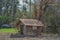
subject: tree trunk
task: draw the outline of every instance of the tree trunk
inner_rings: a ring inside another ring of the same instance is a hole
[[[2,12],[2,0],[0,0],[0,15]]]
[[[40,9],[39,20],[41,20],[41,15],[42,17],[43,11],[42,6],[43,0],[40,0]]]
[[[37,10],[36,5],[36,1],[34,0],[34,13],[33,18],[36,19],[37,19]]]

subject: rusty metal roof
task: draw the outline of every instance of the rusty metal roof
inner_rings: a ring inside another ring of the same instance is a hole
[[[44,26],[44,24],[42,22],[35,19],[20,19],[20,20],[24,25],[33,26]]]

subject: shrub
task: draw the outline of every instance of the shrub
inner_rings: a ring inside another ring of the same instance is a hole
[[[3,23],[4,24],[9,22],[9,17],[7,16],[0,16],[0,27]]]

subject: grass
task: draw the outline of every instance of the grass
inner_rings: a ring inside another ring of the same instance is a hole
[[[0,33],[17,33],[19,31],[17,29],[13,28],[1,28],[0,31]]]

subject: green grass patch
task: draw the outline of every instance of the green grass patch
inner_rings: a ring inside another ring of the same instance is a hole
[[[19,31],[17,29],[13,28],[1,28],[0,31],[0,33],[17,33]]]

